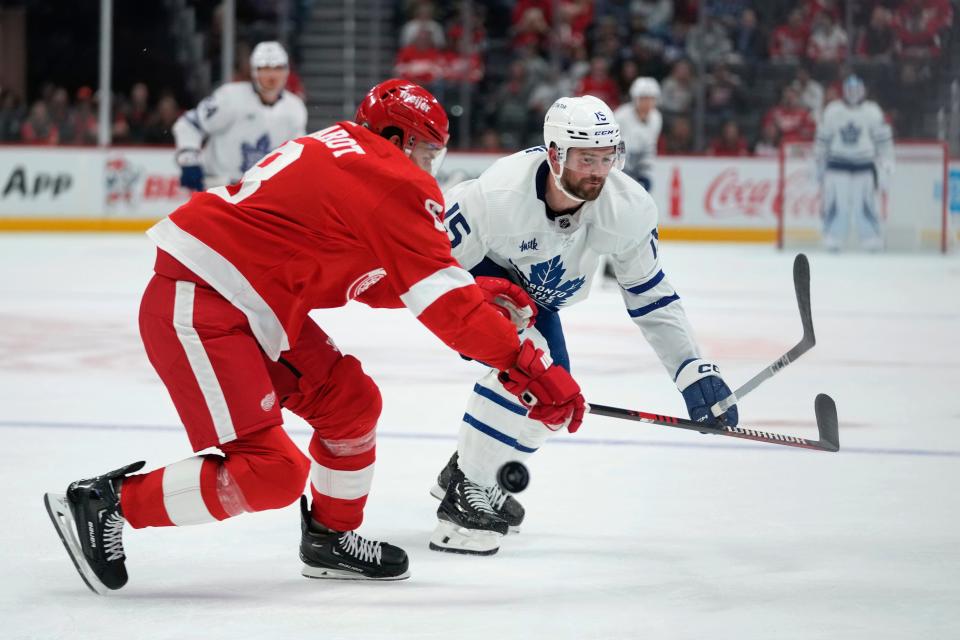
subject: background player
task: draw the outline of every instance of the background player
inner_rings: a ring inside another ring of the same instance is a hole
[[[176,147],[176,160],[181,169],[181,186],[194,191],[235,182],[272,149],[287,140],[306,134],[307,111],[303,102],[298,96],[284,90],[289,73],[288,55],[279,42],[265,41],[256,45],[250,56],[251,82],[227,82],[177,120],[173,128]]]
[[[711,421],[709,406],[731,393],[714,364],[702,358],[677,295],[661,268],[657,229],[657,212],[650,194],[618,168],[624,158],[620,129],[608,106],[593,96],[558,99],[547,112],[544,124],[545,147],[531,148],[497,161],[477,179],[461,183],[446,193],[446,221],[455,258],[474,274],[511,278],[529,294],[539,308],[533,328],[526,328],[526,314],[517,314],[521,337],[531,339],[568,371],[570,364],[558,311],[587,297],[601,255],[610,257],[628,313],[638,325],[682,393],[692,420]],[[431,540],[431,549],[474,554],[494,554],[509,526],[517,527],[525,516],[521,504],[496,487],[496,472],[507,460],[524,460],[542,445],[547,435],[503,387],[494,369],[479,379],[470,394],[460,428],[458,450],[441,473],[432,495],[442,498],[438,513],[439,524]],[[735,406],[720,418],[733,426],[739,420]],[[523,309],[523,301],[514,296],[514,305]]]
[[[662,115],[656,107],[660,94],[659,83],[652,77],[639,77],[634,80],[629,91],[631,102],[620,106],[613,114],[620,127],[621,137],[625,145],[626,156],[623,171],[639,183],[649,192],[652,187],[652,163],[656,156],[658,141],[662,127]]]
[[[865,87],[859,77],[851,74],[843,83],[843,99],[829,102],[818,125],[814,146],[818,175],[821,185],[823,220],[823,244],[830,251],[840,250],[846,242],[851,217],[855,218],[861,247],[871,251],[878,251],[884,247],[882,224],[877,203],[877,189],[886,190],[894,167],[892,132],[877,103],[865,99]]]
[[[658,140],[662,129],[662,116],[656,106],[660,96],[660,86],[656,79],[649,77],[638,77],[632,82],[629,93],[632,102],[619,106],[613,115],[620,126],[621,138],[624,142],[626,155],[623,170],[628,175],[641,184],[649,193],[652,189],[653,162],[656,156]],[[606,260],[604,267],[604,275],[611,280],[616,279],[611,262]]]
[[[357,536],[374,471],[376,425],[382,405],[379,390],[354,357],[343,354],[307,313],[313,308],[335,308],[354,298],[375,307],[408,307],[422,323],[448,345],[503,372],[506,387],[532,404],[531,415],[553,426],[579,427],[584,405],[576,384],[564,369],[550,365],[529,340],[521,344],[513,325],[502,317],[467,272],[454,261],[442,220],[442,193],[428,170],[447,144],[448,126],[444,110],[428,91],[405,81],[391,80],[374,87],[359,108],[355,122],[343,122],[280,146],[244,175],[242,183],[198,193],[147,233],[159,245],[155,273],[142,298],[139,329],[150,361],[170,393],[195,452],[217,446],[223,454],[199,455],[141,475],[142,461],[98,477],[71,483],[65,495],[45,495],[49,514],[82,577],[94,591],[121,588],[127,580],[121,534],[125,520],[135,528],[207,523],[248,512],[285,507],[301,494],[309,472],[313,504],[301,497],[303,575],[316,578],[401,579],[408,576],[408,558],[402,548]],[[281,406],[298,414],[314,428],[307,460],[282,428]]]

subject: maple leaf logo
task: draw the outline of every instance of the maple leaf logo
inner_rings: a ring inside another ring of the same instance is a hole
[[[268,134],[264,134],[252,145],[245,142],[241,142],[241,151],[242,157],[241,172],[245,172],[249,169],[267,154],[270,150],[270,143]]]
[[[566,271],[560,256],[556,256],[550,260],[532,265],[529,277],[514,263],[514,270],[523,283],[526,290],[536,302],[545,308],[555,311],[561,306],[581,288],[585,281],[585,276],[564,281],[563,277]]]

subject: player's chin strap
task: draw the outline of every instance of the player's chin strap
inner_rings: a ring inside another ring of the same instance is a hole
[[[585,200],[574,195],[565,189],[562,183],[561,178],[564,166],[565,156],[566,150],[556,145],[558,164],[560,168],[560,172],[555,172],[552,163],[548,161],[548,165],[556,186],[565,196],[578,203],[584,202]]]
[[[562,174],[562,167],[560,174],[554,172],[551,166],[551,175],[553,176],[555,184],[557,187],[566,197],[579,203],[585,202],[585,200],[574,195],[565,189],[560,178]]]

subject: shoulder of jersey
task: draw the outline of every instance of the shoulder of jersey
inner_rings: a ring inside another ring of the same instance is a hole
[[[248,81],[237,81],[223,84],[219,88],[215,90],[214,94],[217,98],[236,99],[245,97],[256,97],[256,92],[252,84]]]
[[[644,238],[658,223],[657,208],[652,197],[641,185],[621,171],[615,170],[609,174],[600,196],[595,202],[597,206],[594,218],[594,224],[601,228],[629,237]]]
[[[306,107],[305,103],[302,98],[296,94],[285,89],[282,95],[284,100],[288,100],[290,104],[294,105],[298,110],[306,111]]]
[[[359,144],[368,155],[376,159],[375,163],[370,163],[371,171],[376,171],[378,175],[377,179],[382,180],[385,176],[398,182],[415,184],[425,191],[440,193],[435,178],[428,173],[416,167],[399,148],[381,136],[360,125],[350,121],[342,121],[335,123],[345,129]],[[361,162],[362,155],[348,154],[353,162]]]
[[[547,159],[546,147],[539,146],[529,148],[498,159],[482,173],[479,179],[485,191],[526,189],[534,187],[533,177],[541,163]]]
[[[883,113],[879,105],[875,102],[871,100],[866,100],[863,104],[865,111],[877,114],[881,118]]]

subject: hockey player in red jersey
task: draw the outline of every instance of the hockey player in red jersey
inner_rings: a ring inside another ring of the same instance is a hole
[[[529,341],[520,344],[514,326],[495,305],[511,294],[499,285],[486,294],[453,259],[443,222],[443,196],[429,170],[445,150],[448,124],[444,110],[429,92],[407,81],[389,80],[373,88],[359,108],[355,122],[341,122],[278,147],[247,172],[240,183],[199,193],[147,232],[158,246],[155,274],[143,294],[139,328],[148,357],[170,393],[195,453],[215,446],[223,453],[198,455],[140,475],[143,461],[69,486],[65,495],[46,494],[47,510],[82,578],[96,593],[122,587],[127,580],[121,535],[125,521],[137,528],[196,524],[221,520],[243,513],[286,507],[299,497],[309,475],[312,506],[301,497],[303,574],[308,577],[394,580],[408,577],[408,557],[401,548],[357,535],[375,464],[375,427],[382,407],[378,388],[354,357],[340,353],[326,333],[307,315],[311,309],[341,307],[352,299],[379,307],[407,307],[427,328],[458,352],[502,370],[505,385],[532,408],[530,414],[552,428],[578,429],[585,407],[576,382]],[[281,406],[297,414],[314,428],[307,459],[282,429]]]

